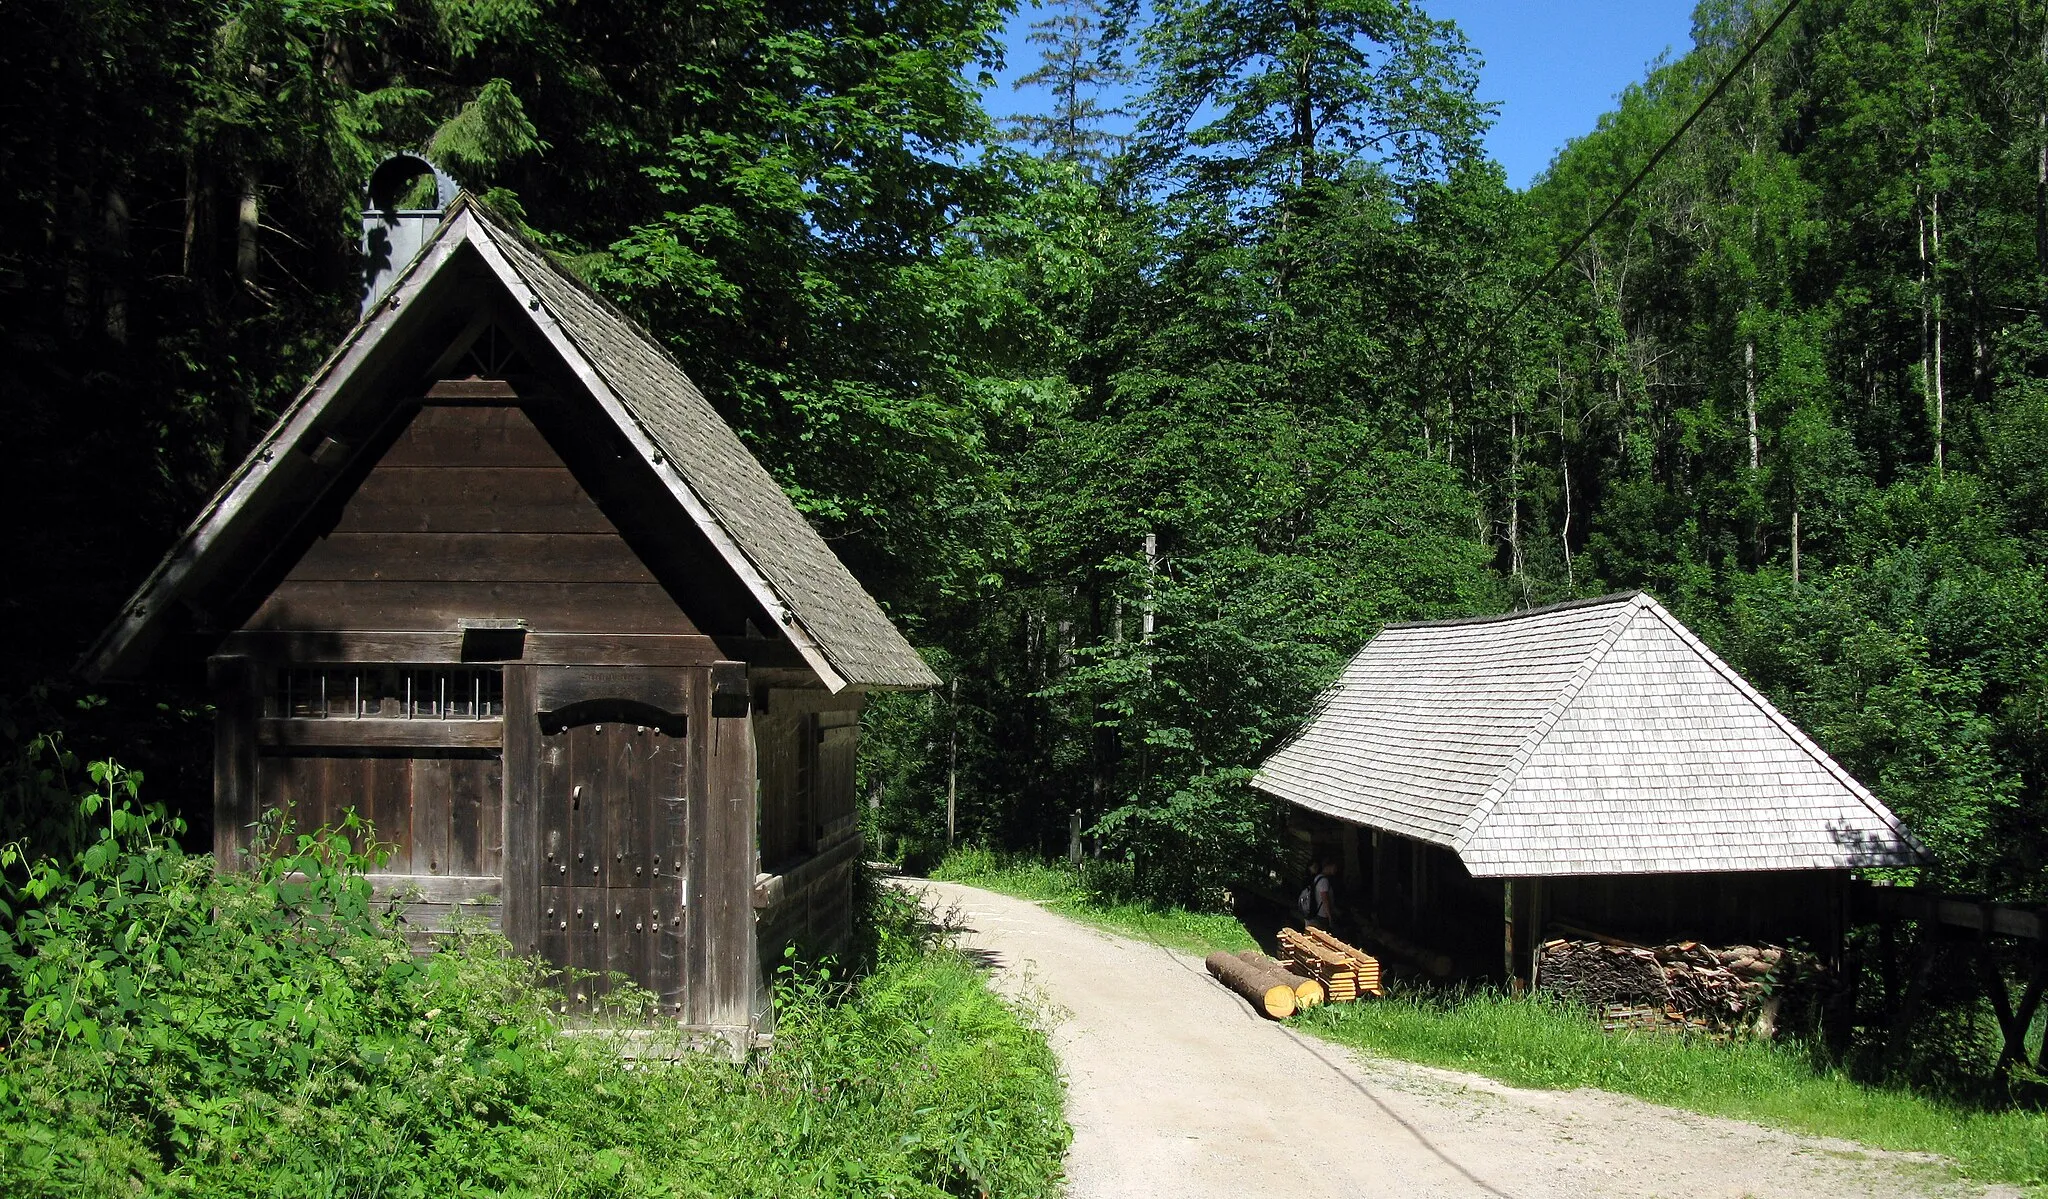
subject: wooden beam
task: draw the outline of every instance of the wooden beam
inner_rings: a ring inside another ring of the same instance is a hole
[[[573,665],[690,667],[736,658],[765,663],[801,662],[794,649],[778,639],[714,638],[706,635],[527,632],[520,661],[535,665]],[[424,665],[461,664],[464,638],[462,631],[414,631],[241,630],[226,637],[224,650],[270,665],[305,664],[399,663]]]
[[[2048,923],[2041,910],[1991,903],[1919,888],[1888,887],[1859,883],[1852,889],[1852,909],[1863,918],[1923,920],[1992,934],[2039,940],[2048,939]]]
[[[426,389],[425,398],[438,401],[487,400],[519,400],[522,395],[513,384],[505,380],[471,379],[446,379],[435,382]]]
[[[440,904],[469,904],[500,899],[503,892],[503,879],[498,876],[446,876],[373,873],[365,876],[372,888],[372,893],[380,899],[401,898],[413,902]]]
[[[370,718],[265,718],[256,723],[256,744],[267,747],[496,748],[503,744],[503,721],[497,719],[465,720]]]

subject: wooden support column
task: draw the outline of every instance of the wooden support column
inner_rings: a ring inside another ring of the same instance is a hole
[[[1372,889],[1371,914],[1375,922],[1383,922],[1386,918],[1385,906],[1386,874],[1385,851],[1385,833],[1375,828],[1371,833],[1372,863]]]
[[[256,738],[261,701],[260,680],[251,660],[243,657],[223,656],[209,659],[209,681],[215,707],[213,843],[216,868],[236,871],[246,865],[242,853],[252,846],[256,824],[261,819]]]
[[[1347,823],[1341,829],[1343,889],[1348,909],[1351,897],[1362,893],[1361,860],[1358,827]]]
[[[539,953],[540,850],[538,783],[539,726],[534,667],[508,664],[503,670],[503,709],[502,760],[503,932],[517,955],[525,956]]]
[[[1521,991],[1521,981],[1518,975],[1516,953],[1516,882],[1512,879],[1504,879],[1503,884],[1504,957],[1504,974],[1511,988],[1517,991]]]
[[[689,929],[687,1023],[732,1029],[756,1027],[763,990],[755,936],[754,885],[757,872],[756,759],[746,663],[731,662],[714,665],[704,686],[694,689],[690,714],[692,765],[690,828],[692,854],[685,919]]]

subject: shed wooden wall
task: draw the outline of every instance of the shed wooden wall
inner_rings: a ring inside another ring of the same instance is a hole
[[[343,507],[334,530],[314,543],[244,627],[250,630],[448,631],[463,619],[523,619],[536,633],[693,634],[699,631],[610,522],[527,414],[515,404],[424,405]]]
[[[778,690],[771,692],[766,712],[756,713],[756,734],[761,756],[761,857],[763,874],[756,891],[762,961],[772,969],[789,945],[808,957],[842,951],[850,935],[852,918],[852,872],[863,844],[858,828],[856,785],[860,695],[827,696],[821,691]]]

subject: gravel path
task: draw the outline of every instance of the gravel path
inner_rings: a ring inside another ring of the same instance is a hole
[[[1068,1114],[1076,1135],[1067,1162],[1072,1199],[1157,1196],[1179,1199],[1242,1199],[1246,1195],[1412,1197],[1684,1196],[1688,1199],[1782,1196],[1856,1197],[2018,1195],[1957,1183],[1935,1158],[1868,1150],[1847,1142],[1796,1136],[1735,1121],[1694,1115],[1599,1091],[1525,1091],[1471,1075],[1398,1062],[1356,1059],[1348,1051],[1264,1020],[1208,977],[1198,958],[1089,928],[1023,901],[960,885],[914,880],[929,906],[962,927],[961,947],[989,964],[997,989],[1044,1014],[1069,1083]]]

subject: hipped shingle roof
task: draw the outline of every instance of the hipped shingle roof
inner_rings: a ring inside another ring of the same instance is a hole
[[[1536,876],[1836,868],[1919,862],[1925,853],[1889,810],[1651,597],[1633,593],[1500,618],[1389,626],[1352,660],[1301,733],[1265,760],[1253,781],[1257,788],[1315,812],[1451,848],[1474,876]]]

